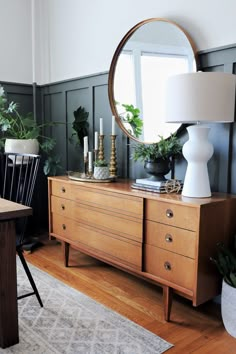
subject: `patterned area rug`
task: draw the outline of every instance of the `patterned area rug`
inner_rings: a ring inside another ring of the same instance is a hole
[[[20,343],[7,349],[0,349],[0,353],[35,354],[144,354],[156,354],[163,353],[173,346],[156,335],[155,335],[122,316],[98,303],[85,295],[71,288],[44,272],[31,265],[30,267],[44,304],[44,308],[40,307],[34,295],[18,301],[20,336]],[[19,295],[24,293],[30,289],[29,283],[21,266],[18,261],[18,291]]]

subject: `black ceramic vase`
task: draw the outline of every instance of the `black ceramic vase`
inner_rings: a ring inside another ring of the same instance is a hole
[[[164,181],[166,180],[165,175],[168,174],[171,168],[171,164],[170,159],[163,159],[159,158],[161,159],[151,160],[146,160],[144,163],[144,168],[150,177],[149,179],[153,181]]]

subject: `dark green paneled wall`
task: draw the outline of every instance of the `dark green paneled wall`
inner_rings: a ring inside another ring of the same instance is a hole
[[[99,130],[99,118],[102,117],[104,122],[104,131],[105,137],[104,141],[105,153],[105,157],[109,162],[110,156],[110,149],[111,119],[112,115],[109,103],[108,94],[108,72],[103,74],[95,75],[55,84],[47,85],[41,87],[42,115],[42,120],[50,120],[63,122],[66,124],[54,128],[53,134],[56,138],[58,142],[55,151],[61,158],[64,171],[70,170],[79,171],[83,171],[83,151],[81,147],[76,145],[76,138],[73,145],[69,140],[72,134],[72,123],[74,119],[73,112],[80,106],[84,107],[89,113],[89,150],[92,150],[94,145],[94,132]],[[118,171],[120,176],[127,176],[126,158],[127,139],[117,127],[117,139],[116,143],[117,149]]]
[[[108,96],[108,72],[99,74],[37,87],[36,91],[37,97],[35,101],[37,102],[37,119],[44,121],[48,120],[57,121],[63,123],[49,132],[57,139],[57,145],[55,151],[61,158],[62,164],[64,171],[71,170],[83,170],[83,152],[81,147],[77,147],[69,142],[69,138],[72,133],[71,123],[74,119],[73,113],[79,106],[83,106],[89,113],[89,148],[92,149],[94,141],[94,131],[99,131],[99,118],[103,116],[104,122],[105,146],[105,152],[106,158],[109,162],[110,155],[111,111]],[[212,124],[209,138],[213,144],[215,150],[214,155],[208,164],[211,186],[214,191],[230,192],[236,194],[236,132],[235,123],[230,124]],[[236,44],[199,53],[199,69],[203,71],[223,71],[235,74],[236,52]],[[118,134],[116,144],[117,148],[118,174],[122,177],[126,177],[133,178],[145,176],[142,163],[134,163],[130,158],[133,143],[129,144],[130,142],[117,126],[116,130]],[[33,88],[29,85],[14,84],[2,82],[11,99],[21,103],[22,112],[33,111]],[[183,159],[176,163],[175,170],[175,177],[183,180],[186,169],[186,161]],[[187,135],[185,130],[180,137],[183,143],[187,140]]]

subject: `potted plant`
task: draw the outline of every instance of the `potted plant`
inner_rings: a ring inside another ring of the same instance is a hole
[[[165,180],[165,175],[170,171],[171,165],[170,161],[170,157],[175,157],[181,154],[182,149],[182,145],[181,145],[179,140],[174,133],[167,139],[165,139],[161,136],[158,137],[160,138],[159,142],[151,144],[137,144],[134,148],[134,153],[132,157],[135,161],[139,160],[144,161],[144,167],[147,173],[151,175],[150,180],[160,181]]]
[[[99,160],[99,159],[94,162],[94,178],[97,179],[108,179],[109,177],[109,171],[108,162],[107,164],[106,160]]]
[[[50,156],[51,153],[56,143],[55,139],[42,134],[43,128],[50,126],[55,126],[59,122],[49,122],[38,125],[31,112],[25,115],[20,114],[18,110],[18,104],[14,102],[9,103],[4,92],[4,88],[0,85],[0,132],[1,130],[0,139],[0,149],[7,152],[22,153],[28,153],[37,154],[41,151],[51,158],[45,161],[44,170],[45,174],[55,174],[55,165],[59,166],[59,162],[57,156]]]
[[[218,243],[217,246],[218,252],[216,257],[210,259],[216,266],[219,272],[223,278],[222,284],[221,305],[221,310],[222,318],[225,328],[230,335],[236,338],[236,252],[231,250],[222,243]]]

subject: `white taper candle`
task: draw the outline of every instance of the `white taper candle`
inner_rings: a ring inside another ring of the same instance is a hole
[[[103,135],[103,118],[100,118],[100,135]]]
[[[88,151],[88,136],[85,136],[84,139],[84,157],[87,157]]]
[[[97,150],[98,150],[98,133],[99,132],[95,131],[95,138],[94,149]]]
[[[115,135],[115,118],[116,117],[112,116],[112,135]]]

